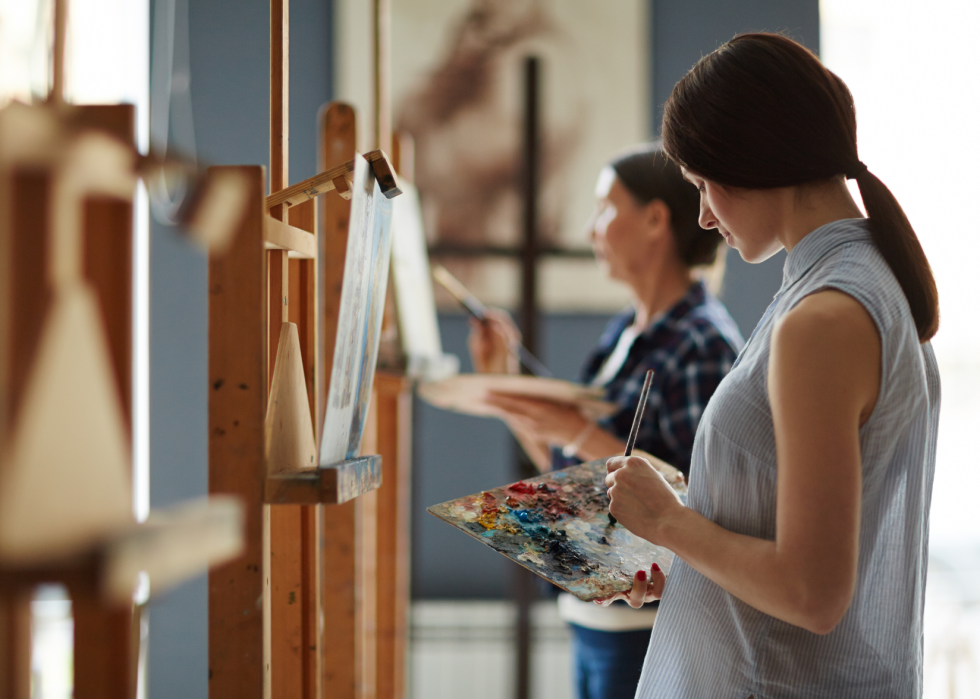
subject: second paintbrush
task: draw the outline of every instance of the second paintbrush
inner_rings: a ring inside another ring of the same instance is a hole
[[[432,275],[471,315],[482,323],[488,320],[486,306],[478,299],[457,279],[443,265],[435,265],[432,270]],[[540,377],[552,377],[553,375],[544,364],[522,345],[518,343],[515,348],[509,350],[532,375]]]

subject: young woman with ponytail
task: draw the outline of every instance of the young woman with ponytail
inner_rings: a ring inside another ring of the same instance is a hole
[[[702,59],[675,87],[664,111],[664,148],[701,195],[701,226],[717,229],[748,262],[760,261],[785,247],[784,283],[702,416],[692,455],[688,507],[683,506],[648,461],[636,457],[610,459],[608,481],[612,514],[631,531],[677,553],[670,574],[639,575],[626,599],[632,604],[663,597],[636,697],[643,699],[711,697],[722,699],[920,697],[922,690],[922,624],[930,508],[939,406],[939,375],[929,340],[938,328],[938,299],[933,275],[910,223],[887,188],[858,157],[854,103],[845,84],[804,47],[781,35],[746,33]],[[856,179],[868,215],[865,219],[848,192],[845,178]]]

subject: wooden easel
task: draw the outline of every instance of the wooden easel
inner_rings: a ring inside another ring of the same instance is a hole
[[[229,502],[195,504],[137,525],[132,516],[132,397],[131,372],[133,197],[138,175],[145,164],[135,150],[135,109],[130,105],[84,107],[65,105],[62,100],[65,2],[56,2],[55,83],[47,105],[10,105],[0,115],[0,138],[7,146],[0,157],[0,343],[0,588],[0,698],[27,699],[31,687],[30,602],[35,585],[48,582],[64,583],[71,597],[74,622],[74,696],[80,699],[130,699],[135,695],[138,609],[133,606],[138,574],[145,573],[157,591],[205,569],[209,559],[220,562],[237,553],[237,507]]]
[[[405,654],[397,639],[388,599],[379,617],[380,599],[390,593],[378,573],[391,573],[379,559],[378,523],[395,526],[379,516],[381,470],[407,463],[407,395],[400,380],[379,377],[360,451],[383,455],[351,459],[329,468],[319,466],[319,444],[337,332],[350,217],[349,178],[355,166],[353,111],[334,104],[322,116],[321,175],[288,188],[288,0],[271,0],[270,197],[265,197],[264,170],[259,166],[230,167],[248,180],[250,189],[248,209],[230,251],[209,265],[209,492],[236,494],[246,502],[246,553],[241,559],[211,572],[209,579],[209,691],[211,697],[352,697],[395,696],[379,677],[379,656],[396,673],[392,653]],[[375,150],[365,156],[379,184],[392,195],[398,190],[385,155]],[[407,528],[403,528],[400,573],[390,578],[403,589],[401,614],[407,599]],[[336,189],[322,199],[321,226],[317,226],[316,195]],[[407,502],[391,508],[404,521]]]

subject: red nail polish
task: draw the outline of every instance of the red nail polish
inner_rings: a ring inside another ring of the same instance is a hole
[[[653,570],[658,572],[661,570],[658,564],[657,563],[653,563],[651,567],[652,569]]]
[[[638,580],[642,582],[646,580],[646,572],[641,570],[642,571],[638,571],[636,576]]]

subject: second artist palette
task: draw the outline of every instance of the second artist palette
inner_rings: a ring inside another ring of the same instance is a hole
[[[597,460],[429,507],[428,511],[577,597],[587,601],[630,590],[635,571],[648,570],[654,561],[667,572],[674,554],[631,533],[620,524],[611,524],[608,515],[609,502],[604,481],[606,475],[605,460]],[[684,485],[673,486],[682,494],[687,493]]]
[[[429,403],[438,407],[472,415],[503,417],[503,413],[486,401],[492,393],[551,401],[575,406],[586,416],[594,420],[611,415],[616,409],[615,405],[602,400],[603,388],[590,387],[558,379],[518,375],[486,374],[462,374],[439,381],[419,383],[418,395]]]

